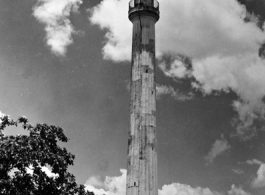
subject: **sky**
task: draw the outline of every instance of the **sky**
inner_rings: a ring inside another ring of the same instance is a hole
[[[157,102],[158,176],[159,195],[263,195],[265,191],[265,100],[265,54],[262,49],[265,44],[265,2],[261,0],[206,0],[202,1],[192,0],[160,0],[160,19],[156,25],[156,45],[157,61],[156,68]],[[129,127],[129,92],[132,25],[128,19],[128,0],[0,0],[0,113],[8,114],[13,120],[20,116],[26,116],[32,124],[43,123],[61,126],[70,140],[63,146],[76,156],[74,165],[68,170],[75,175],[78,183],[85,184],[86,188],[100,195],[125,195],[127,152],[127,142]],[[21,129],[7,129],[5,135],[23,133]]]

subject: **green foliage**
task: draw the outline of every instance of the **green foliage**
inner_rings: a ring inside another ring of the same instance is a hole
[[[73,164],[74,160],[74,156],[65,149],[57,145],[57,142],[67,142],[68,140],[64,134],[62,128],[45,124],[38,124],[35,126],[30,125],[25,117],[20,117],[16,122],[5,116],[0,118],[0,122],[3,121],[0,124],[0,194],[3,195],[94,195],[90,192],[85,192],[83,185],[78,185],[75,180],[75,177],[67,171],[68,166]],[[21,124],[25,131],[29,131],[29,135],[5,136],[2,131],[8,126],[17,126]],[[54,177],[48,176],[42,169],[43,166],[51,168],[52,172],[56,174]],[[29,173],[28,168],[32,169],[34,173]]]

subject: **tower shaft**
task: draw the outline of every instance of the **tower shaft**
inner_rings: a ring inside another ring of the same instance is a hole
[[[129,18],[133,24],[133,37],[131,71],[131,88],[130,111],[130,128],[128,144],[127,187],[126,195],[157,195],[157,163],[156,140],[156,100],[155,77],[155,24],[159,17],[159,11],[153,7],[154,0],[135,0],[138,2],[133,2],[135,7],[130,7],[129,14]]]

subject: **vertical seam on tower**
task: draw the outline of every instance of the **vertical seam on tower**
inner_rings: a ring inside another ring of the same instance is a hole
[[[141,136],[142,138],[141,132],[142,134],[141,129],[142,118],[142,114],[140,111],[139,115],[140,113],[139,122],[139,142],[140,140],[139,155],[138,166],[141,167],[141,159],[143,154],[141,153],[143,152],[142,149],[142,145]],[[139,16],[140,28],[140,32],[139,39],[140,37],[139,50],[140,50],[139,53],[139,57],[138,62],[140,62],[141,62],[142,46],[142,25],[140,11],[138,15]],[[138,195],[140,194],[140,185],[141,171],[143,170],[139,169],[138,172]],[[142,69],[141,65],[142,65],[141,63],[139,64],[140,66],[140,73],[141,77],[140,78],[140,82],[142,83]],[[142,93],[142,89],[141,87],[140,94],[141,92],[140,96],[140,98]],[[140,100],[140,104],[142,104],[142,100]],[[142,107],[142,105],[139,106]],[[140,85],[142,86],[142,84]]]
[[[141,16],[139,11],[139,15],[138,13],[139,17],[140,25],[140,32],[142,35],[142,29]]]

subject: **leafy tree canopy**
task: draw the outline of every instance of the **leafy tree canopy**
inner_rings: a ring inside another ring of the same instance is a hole
[[[67,142],[68,140],[64,134],[62,128],[55,126],[44,124],[36,124],[36,126],[32,126],[25,117],[21,117],[16,121],[10,119],[6,116],[2,116],[0,119],[0,194],[7,195],[93,195],[93,192],[86,192],[83,185],[79,185],[76,183],[74,175],[68,172],[67,169],[69,165],[73,165],[74,159],[74,155],[70,153],[64,148],[57,145],[58,142]],[[24,129],[29,132],[29,135],[5,136],[2,131],[9,126],[18,126],[20,123]],[[43,167],[49,167],[54,175],[47,175],[43,169]]]

